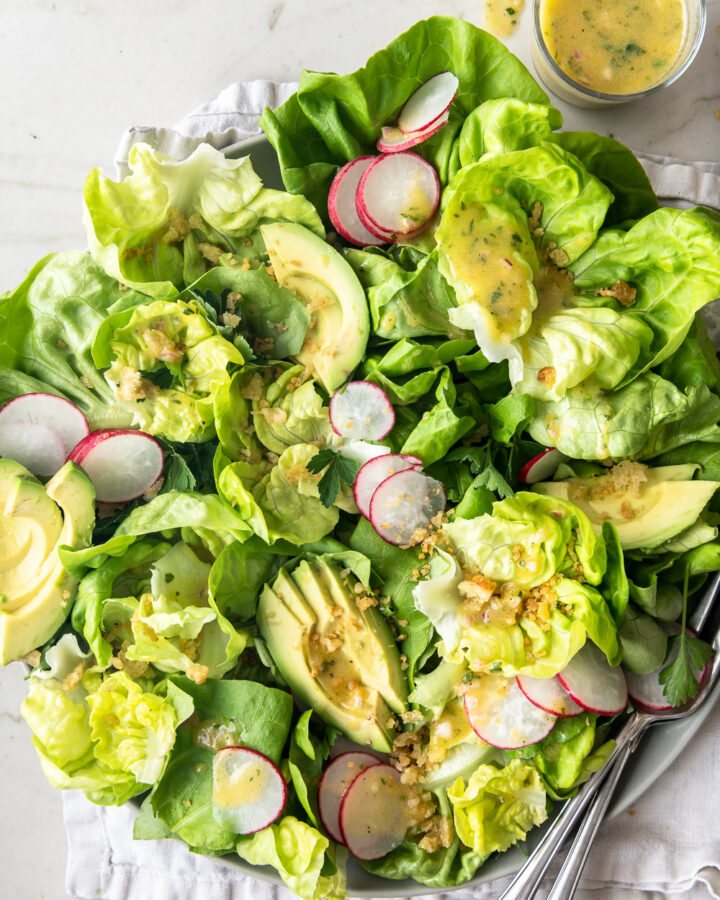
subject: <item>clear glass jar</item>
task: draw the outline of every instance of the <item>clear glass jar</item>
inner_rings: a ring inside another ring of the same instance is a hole
[[[659,91],[676,81],[689,67],[701,45],[706,25],[706,0],[684,0],[686,21],[682,45],[672,65],[661,80],[640,92],[620,94],[603,93],[587,87],[575,80],[559,66],[550,53],[542,33],[542,13],[545,0],[533,0],[533,29],[532,60],[538,76],[547,88],[559,98],[575,106],[588,107],[608,107],[641,99]]]

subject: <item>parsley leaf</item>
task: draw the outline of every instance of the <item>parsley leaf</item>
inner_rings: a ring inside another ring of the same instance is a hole
[[[325,472],[318,484],[321,502],[327,508],[333,505],[339,492],[341,481],[349,485],[353,484],[357,475],[359,467],[355,461],[343,456],[336,451],[327,448],[320,451],[307,462],[306,469],[313,474],[317,474],[325,469]]]
[[[712,647],[699,639],[686,634],[686,622],[689,570],[686,566],[683,591],[683,608],[680,634],[670,640],[670,656],[676,645],[678,650],[676,658],[660,672],[659,679],[664,688],[663,692],[672,706],[679,706],[696,697],[699,686],[696,671],[701,671],[705,664],[712,654]]]

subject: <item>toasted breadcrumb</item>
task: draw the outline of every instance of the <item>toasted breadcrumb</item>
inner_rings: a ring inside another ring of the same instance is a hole
[[[606,297],[612,297],[618,300],[623,306],[628,307],[634,304],[636,297],[637,289],[632,287],[625,282],[618,280],[609,288],[605,288],[598,291],[598,295]]]

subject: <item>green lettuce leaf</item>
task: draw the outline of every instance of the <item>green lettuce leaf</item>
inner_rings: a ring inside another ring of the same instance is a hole
[[[529,331],[539,298],[533,281],[541,264],[532,238],[554,263],[564,267],[584,253],[594,242],[613,197],[605,186],[586,171],[576,158],[552,144],[489,157],[461,170],[451,184],[436,237],[438,243],[440,271],[454,288],[460,305],[448,313],[455,326],[474,330],[479,345],[489,360],[498,361],[519,355],[509,343]],[[530,234],[527,215],[532,211],[539,223]]]
[[[344,251],[344,256],[357,275],[368,296],[374,333],[380,338],[394,340],[410,337],[431,336],[446,336],[450,338],[464,338],[469,333],[450,321],[450,311],[457,306],[456,294],[438,268],[438,255],[436,250],[426,254],[411,247],[398,247],[385,251],[374,248],[365,250],[351,248]]]
[[[254,865],[269,865],[276,869],[287,886],[297,895],[305,900],[346,900],[346,879],[344,866],[335,865],[335,854],[339,852],[333,849],[329,840],[316,829],[292,816],[284,816],[279,822],[251,835],[239,839],[235,849],[239,856]],[[334,871],[326,875],[328,859]]]
[[[123,291],[117,281],[106,275],[86,252],[67,251],[46,256],[36,264],[17,288],[0,298],[0,406],[23,393],[45,392],[62,396],[74,403],[87,415],[91,429],[129,426],[132,421],[132,411],[128,406],[117,401],[112,390],[95,366],[91,353],[94,334],[112,309],[139,303],[142,297],[133,291]]]
[[[455,827],[462,842],[477,852],[486,856],[497,851],[504,851],[517,841],[524,840],[528,832],[547,818],[546,793],[538,773],[533,767],[520,760],[511,760],[503,769],[489,764],[479,766],[466,784],[461,777],[448,792],[453,808]]]
[[[420,883],[433,887],[451,887],[462,884],[472,878],[488,856],[468,848],[454,835],[453,840],[448,848],[440,848],[432,853],[427,852],[419,847],[417,841],[407,837],[399,847],[380,859],[362,863],[363,867],[373,874],[385,878],[395,879],[410,878]],[[446,817],[452,817],[452,808],[446,791],[442,789],[436,791],[439,814]]]
[[[558,110],[545,104],[531,103],[512,97],[505,97],[485,101],[478,106],[466,117],[456,141],[456,152],[460,169],[476,162],[486,154],[502,154],[539,145],[551,136],[551,132],[562,125],[562,116]]]
[[[576,793],[578,787],[603,766],[616,743],[611,740],[597,746],[596,727],[597,716],[592,713],[566,718],[559,718],[549,735],[538,743],[519,751],[511,751],[506,755],[527,758],[540,774],[552,799],[564,799]]]
[[[658,201],[646,173],[632,151],[613,138],[590,132],[576,132],[562,131],[548,136],[547,140],[557,144],[578,158],[586,169],[609,188],[614,198],[603,224],[608,227],[630,220],[636,220],[658,209]]]
[[[87,177],[84,190],[84,221],[91,253],[110,276],[153,297],[160,299],[173,297],[179,289],[195,281],[226,253],[243,260],[250,235],[266,222],[280,220],[299,222],[319,234],[325,234],[313,207],[303,198],[264,188],[248,157],[229,159],[208,144],[202,144],[185,160],[180,162],[156,151],[146,144],[140,143],[132,146],[128,161],[130,174],[120,182],[114,182],[95,169]]]
[[[232,744],[258,750],[278,763],[288,735],[292,713],[292,699],[289,693],[249,681],[231,680],[209,680],[200,686],[181,676],[173,676],[171,682],[192,697],[198,724],[180,729],[165,772],[144,805],[145,813],[136,821],[134,833],[135,839],[155,839],[159,833],[180,838],[198,852],[220,853],[232,851],[238,836],[217,822],[213,814],[213,761],[216,749]]]
[[[75,635],[67,635],[60,640],[73,643],[59,665],[31,677],[28,694],[22,706],[22,713],[33,733],[33,741],[43,769],[52,787],[83,790],[93,802],[106,805],[119,805],[151,786],[162,776],[175,740],[176,728],[192,711],[192,701],[183,691],[172,686],[160,685],[153,691],[145,690],[121,671],[102,677],[94,668],[87,668],[87,654],[80,654]]]
[[[272,278],[264,266],[249,269],[227,266],[217,266],[200,277],[181,293],[182,299],[194,299],[202,304],[212,321],[226,338],[234,342],[239,335],[256,355],[277,360],[294,356],[301,351],[310,321],[310,314],[302,303]]]
[[[536,417],[528,424],[528,430],[534,439],[545,446],[553,446],[574,459],[642,459],[653,458],[691,441],[717,441],[720,436],[720,399],[704,385],[688,388],[684,393],[670,382],[653,373],[647,373],[615,391],[605,391],[590,382],[569,390],[562,399],[555,401],[536,401]]]
[[[329,185],[340,165],[363,154],[373,153],[382,126],[394,123],[401,108],[417,87],[434,75],[445,70],[452,70],[461,83],[451,111],[451,122],[436,135],[416,148],[437,168],[443,183],[447,180],[454,140],[463,118],[485,100],[513,97],[536,104],[548,104],[547,98],[524,66],[495,38],[465,21],[447,17],[436,16],[417,23],[370,58],[364,67],[349,76],[303,71],[298,92],[274,112],[266,108],[261,124],[278,155],[284,183],[288,190],[306,195],[325,216]]]
[[[214,436],[213,399],[228,378],[228,366],[241,366],[245,362],[242,353],[211,324],[195,303],[156,301],[111,315],[99,328],[92,347],[93,359],[98,368],[105,369],[105,377],[118,398],[125,401],[132,410],[134,424],[150,434],[158,434],[175,441],[204,441]]]
[[[626,231],[619,229],[604,230],[592,247],[571,265],[576,287],[589,292],[607,288],[621,280],[637,289],[636,299],[625,315],[637,317],[653,329],[654,339],[648,352],[625,378],[623,383],[668,358],[680,346],[690,327],[695,312],[717,297],[720,280],[720,215],[704,208],[684,210],[661,208],[643,218]],[[598,304],[619,308],[619,304],[611,298],[598,298]]]

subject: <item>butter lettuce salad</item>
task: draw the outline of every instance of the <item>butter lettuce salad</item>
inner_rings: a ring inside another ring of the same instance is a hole
[[[0,663],[22,660],[30,670],[23,710],[43,772],[58,789],[80,789],[96,804],[136,803],[135,839],[182,839],[194,853],[236,854],[253,865],[270,866],[304,900],[346,897],[357,864],[376,875],[445,889],[471,880],[487,860],[517,844],[609,758],[615,732],[629,708],[668,709],[696,696],[711,649],[686,628],[687,614],[709,573],[720,570],[720,368],[701,310],[720,295],[720,215],[707,209],[662,208],[635,156],[617,141],[588,132],[560,131],[561,116],[525,68],[497,40],[464,21],[437,17],[419,22],[349,76],[303,71],[296,95],[261,119],[285,186],[263,184],[249,157],[229,160],[206,143],[181,162],[136,143],[121,181],[91,171],[83,192],[89,251],[58,251],[39,261],[19,286],[0,297]]]

